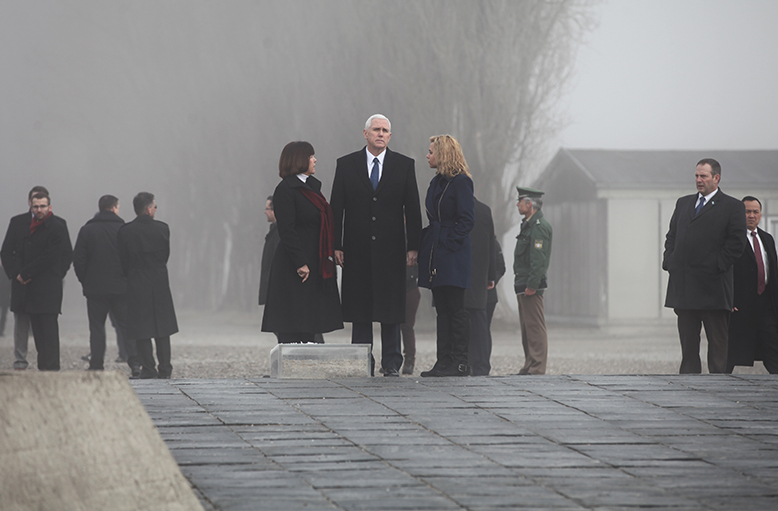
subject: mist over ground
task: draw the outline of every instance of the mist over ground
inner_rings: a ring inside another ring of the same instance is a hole
[[[99,195],[118,195],[123,219],[133,219],[131,199],[139,190],[155,193],[159,207],[157,218],[171,224],[171,281],[177,308],[209,310],[255,310],[261,250],[267,228],[262,209],[278,181],[277,161],[282,147],[291,140],[309,140],[317,150],[317,174],[328,197],[337,157],[363,147],[362,127],[369,114],[382,112],[393,121],[392,148],[415,158],[421,197],[432,175],[424,159],[431,135],[449,132],[460,139],[474,175],[478,197],[493,206],[496,226],[501,233],[517,222],[513,188],[546,150],[543,143],[561,126],[552,108],[572,73],[576,45],[592,24],[588,0],[539,2],[402,1],[184,1],[13,0],[0,3],[0,89],[3,93],[0,127],[3,181],[0,191],[0,220],[25,211],[27,190],[38,183],[50,189],[54,212],[67,220],[73,242],[81,226],[96,212]],[[65,309],[84,306],[73,272],[66,279]]]

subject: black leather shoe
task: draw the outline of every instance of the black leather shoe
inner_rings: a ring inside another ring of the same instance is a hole
[[[383,371],[384,377],[399,377],[399,374],[397,370],[392,368],[385,368]]]
[[[157,371],[150,371],[143,369],[140,371],[139,378],[142,379],[154,379],[158,377],[158,375]]]

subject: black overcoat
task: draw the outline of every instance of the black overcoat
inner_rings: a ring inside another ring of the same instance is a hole
[[[695,208],[698,198],[698,193],[678,198],[666,238],[662,268],[669,272],[669,277],[665,307],[693,310],[733,310],[733,264],[743,252],[746,242],[745,207],[741,201],[725,194],[721,189],[703,207],[699,214],[695,215]]]
[[[368,176],[366,149],[338,158],[331,197],[335,228],[335,249],[343,250],[345,259],[342,281],[343,317],[345,321],[360,322],[403,323],[405,319],[405,301],[406,251],[418,250],[421,227],[421,213],[413,159],[387,149],[381,179],[374,192]]]
[[[751,249],[751,244],[746,241],[746,247],[743,253],[736,261],[734,265],[734,306],[738,309],[732,313],[729,326],[728,359],[728,365],[752,366],[754,361],[759,359],[756,350],[756,334],[759,323],[758,316],[760,312],[757,303],[757,267],[754,250]],[[767,283],[767,290],[771,293],[773,314],[778,318],[778,258],[773,237],[761,229],[757,228],[760,241],[767,254],[767,262],[769,279]]]
[[[419,286],[431,289],[440,286],[452,286],[466,289],[470,287],[471,263],[471,244],[469,235],[474,226],[474,206],[473,183],[470,177],[462,173],[449,179],[438,173],[430,182],[425,201],[425,208],[429,222],[421,237],[419,256]]]
[[[323,279],[320,272],[319,255],[319,245],[321,222],[321,215],[318,209],[301,191],[304,187],[321,195],[321,182],[311,175],[305,184],[295,175],[284,178],[276,188],[273,197],[273,202],[280,241],[272,261],[261,331],[287,333],[323,333],[343,328],[342,316],[336,277]],[[304,283],[297,273],[297,269],[305,265],[309,266],[310,276]]]
[[[127,281],[119,258],[118,237],[118,231],[124,223],[123,219],[111,211],[100,211],[80,229],[73,251],[73,268],[82,287],[84,296],[113,295],[124,295],[127,291]]]
[[[121,226],[118,232],[119,255],[124,273],[127,278],[127,337],[131,339],[142,339],[167,337],[179,331],[166,266],[170,253],[170,233],[168,225],[147,215],[139,215],[132,221]]]
[[[48,218],[31,234],[29,229],[33,217],[29,212],[11,218],[2,250],[2,260],[6,273],[12,280],[12,288],[11,311],[32,314],[60,314],[63,292],[63,279],[70,267],[72,259],[72,249],[66,222],[62,219],[53,215]],[[32,279],[28,284],[23,285],[16,280],[16,275],[22,275],[23,280]]]
[[[464,292],[465,308],[472,309],[486,309],[487,303],[487,288],[488,282],[497,280],[497,263],[495,255],[495,238],[493,221],[491,209],[485,204],[474,198],[474,226],[470,233],[471,252],[472,256],[471,273],[471,287]]]

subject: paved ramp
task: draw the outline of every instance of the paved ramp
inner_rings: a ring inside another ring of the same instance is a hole
[[[135,394],[125,375],[117,372],[66,372],[60,373],[0,373],[0,508],[4,510],[202,510],[201,506]]]
[[[531,376],[452,378],[358,378],[335,380],[133,380],[134,387],[186,476],[200,492],[206,509],[223,511],[252,510],[284,511],[325,509],[347,511],[546,509],[557,511],[662,509],[676,511],[775,511],[778,507],[778,376],[679,375],[635,376]]]

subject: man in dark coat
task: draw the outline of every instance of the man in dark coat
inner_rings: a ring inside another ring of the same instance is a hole
[[[267,300],[267,292],[272,260],[280,241],[273,205],[273,197],[269,196],[266,202],[266,206],[264,211],[268,222],[270,223],[270,227],[265,239],[261,262],[261,268],[258,305],[264,305]]]
[[[104,358],[106,347],[106,337],[105,322],[110,311],[116,323],[117,334],[121,339],[126,340],[127,282],[120,262],[118,244],[118,231],[125,222],[119,216],[119,200],[114,195],[101,196],[98,202],[99,212],[80,229],[73,253],[73,266],[86,298],[90,333],[90,345],[89,370],[100,370],[104,369]],[[127,361],[134,377],[140,375],[140,365],[137,355],[134,341],[127,341],[125,346],[128,356]]]
[[[17,264],[6,266],[6,272],[16,273],[12,286],[12,298],[11,311],[28,314],[38,355],[38,370],[60,370],[58,316],[61,312],[64,276],[70,266],[72,250],[66,225],[52,214],[50,198],[46,193],[37,192],[32,195],[31,202],[32,217],[25,230],[17,232],[16,236],[22,235],[21,243],[10,239],[9,245],[16,254],[9,259]]]
[[[25,237],[29,235],[30,225],[34,216],[32,212],[32,196],[39,192],[49,195],[48,190],[42,186],[35,186],[28,192],[28,211],[11,218],[2,247],[0,254],[5,272],[13,291],[14,287],[19,286],[17,293],[22,293],[21,284],[13,284],[21,269],[22,263],[22,255]],[[15,357],[14,370],[23,370],[28,367],[27,356],[30,327],[30,316],[25,312],[11,308],[14,314],[14,351]],[[66,274],[71,264],[70,239],[62,254],[61,267],[62,276]],[[67,230],[66,220],[53,214],[52,217],[62,223]]]
[[[127,339],[136,339],[136,347],[141,363],[140,378],[170,378],[172,372],[170,336],[178,332],[178,328],[166,266],[170,254],[169,229],[168,224],[154,219],[157,208],[153,193],[141,192],[132,201],[137,218],[121,227],[118,233],[119,253],[122,268],[127,280],[128,291],[127,296]],[[155,363],[151,342],[152,336],[155,341],[159,367]]]
[[[400,339],[400,326],[405,320],[405,265],[416,265],[421,229],[421,214],[413,159],[387,149],[391,135],[391,124],[384,115],[376,114],[367,119],[363,133],[368,145],[361,150],[338,159],[331,197],[335,228],[335,261],[343,268],[342,285],[343,321],[352,322],[352,343],[372,344],[372,322],[381,322],[382,350],[381,366],[386,376],[397,376],[403,360]]]
[[[669,278],[665,306],[673,308],[678,318],[678,328],[682,351],[681,373],[700,373],[702,368],[699,355],[701,326],[704,325],[708,342],[708,365],[710,373],[722,373],[726,371],[728,330],[733,303],[733,265],[743,252],[746,242],[745,210],[742,202],[723,193],[718,187],[721,177],[721,166],[716,160],[708,158],[697,163],[695,177],[698,193],[678,198],[666,238],[662,268],[669,272]]]
[[[485,376],[489,374],[490,370],[491,341],[487,316],[487,298],[488,290],[494,288],[496,277],[496,271],[493,241],[495,237],[493,220],[490,208],[475,198],[474,203],[474,211],[475,219],[474,226],[470,233],[472,262],[471,267],[471,281],[470,288],[465,291],[464,297],[466,309],[470,318],[469,364],[472,376]]]
[[[729,327],[727,373],[731,373],[735,365],[753,366],[754,360],[762,360],[769,373],[774,374],[778,373],[778,258],[773,237],[758,227],[762,216],[761,202],[755,197],[747,196],[742,199],[745,207],[747,234],[746,248],[734,264],[734,307]]]

